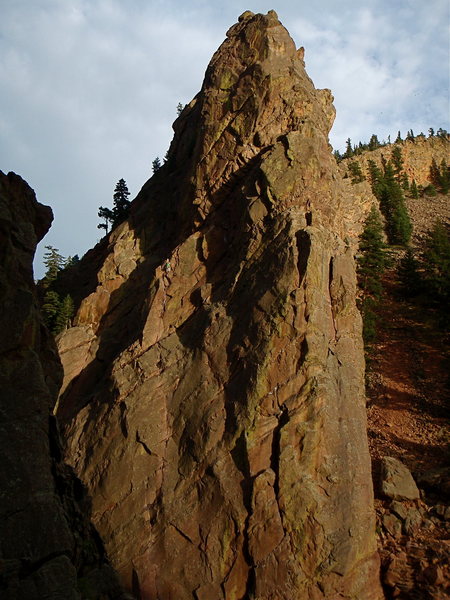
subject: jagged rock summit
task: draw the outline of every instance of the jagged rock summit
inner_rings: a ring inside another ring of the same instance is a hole
[[[67,441],[67,458],[92,495],[94,521],[125,587],[143,600],[324,599],[380,599],[370,467],[366,436],[361,325],[355,302],[354,232],[365,214],[362,205],[351,207],[348,189],[339,175],[327,138],[334,116],[331,92],[316,89],[304,70],[303,56],[272,10],[267,15],[244,13],[210,61],[201,90],[174,123],[175,134],[166,163],[144,186],[132,206],[132,215],[79,263],[77,282],[79,307],[74,325],[58,341],[66,378],[57,409]]]

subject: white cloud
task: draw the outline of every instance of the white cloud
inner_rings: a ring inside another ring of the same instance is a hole
[[[301,6],[297,1],[231,0],[227,3],[195,0],[188,3],[177,0],[70,0],[3,0],[0,33],[0,169],[17,171],[37,190],[39,201],[53,205],[56,221],[44,243],[56,246],[65,254],[83,253],[98,240],[97,206],[110,204],[116,180],[124,176],[134,196],[150,175],[152,158],[164,155],[172,136],[171,124],[176,115],[177,102],[187,102],[199,91],[208,61],[230,27],[244,10],[263,11],[275,8],[298,45],[305,45],[307,70],[317,87],[332,88],[338,115],[331,136],[332,143],[341,148],[349,135],[354,141],[367,140],[373,132],[382,138],[413,128],[415,132],[446,125],[448,98],[447,0],[434,0],[432,7],[417,0],[401,0],[393,5],[385,0],[368,0],[363,6],[355,0],[326,0]]]

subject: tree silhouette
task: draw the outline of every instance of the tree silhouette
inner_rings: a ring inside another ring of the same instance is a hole
[[[99,207],[98,214],[100,218],[104,219],[104,223],[100,223],[98,226],[99,229],[105,229],[107,234],[110,225],[112,229],[127,219],[131,203],[127,198],[130,194],[125,181],[122,177],[116,185],[113,196],[113,208],[111,209],[104,207]]]
[[[161,166],[161,161],[159,157],[157,156],[152,162],[152,169],[153,173],[157,173],[155,172],[160,169],[162,165]]]

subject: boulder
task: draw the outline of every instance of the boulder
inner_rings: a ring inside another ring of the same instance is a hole
[[[397,459],[392,457],[383,457],[381,463],[381,490],[384,495],[395,500],[416,500],[420,498],[420,492],[410,472],[406,466]]]

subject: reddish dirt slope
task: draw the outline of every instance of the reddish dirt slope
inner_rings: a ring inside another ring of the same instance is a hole
[[[385,586],[386,598],[443,600],[450,597],[450,522],[449,493],[450,489],[449,412],[450,405],[449,382],[449,345],[445,335],[438,327],[435,314],[417,304],[402,300],[398,294],[398,285],[395,279],[395,270],[391,269],[385,276],[385,291],[381,314],[378,340],[368,366],[368,397],[369,441],[373,464],[380,554],[382,559],[382,576]],[[421,501],[403,501],[400,509],[379,493],[379,465],[381,456],[392,456],[399,459],[410,469],[421,491]],[[409,516],[395,514],[395,508]]]

